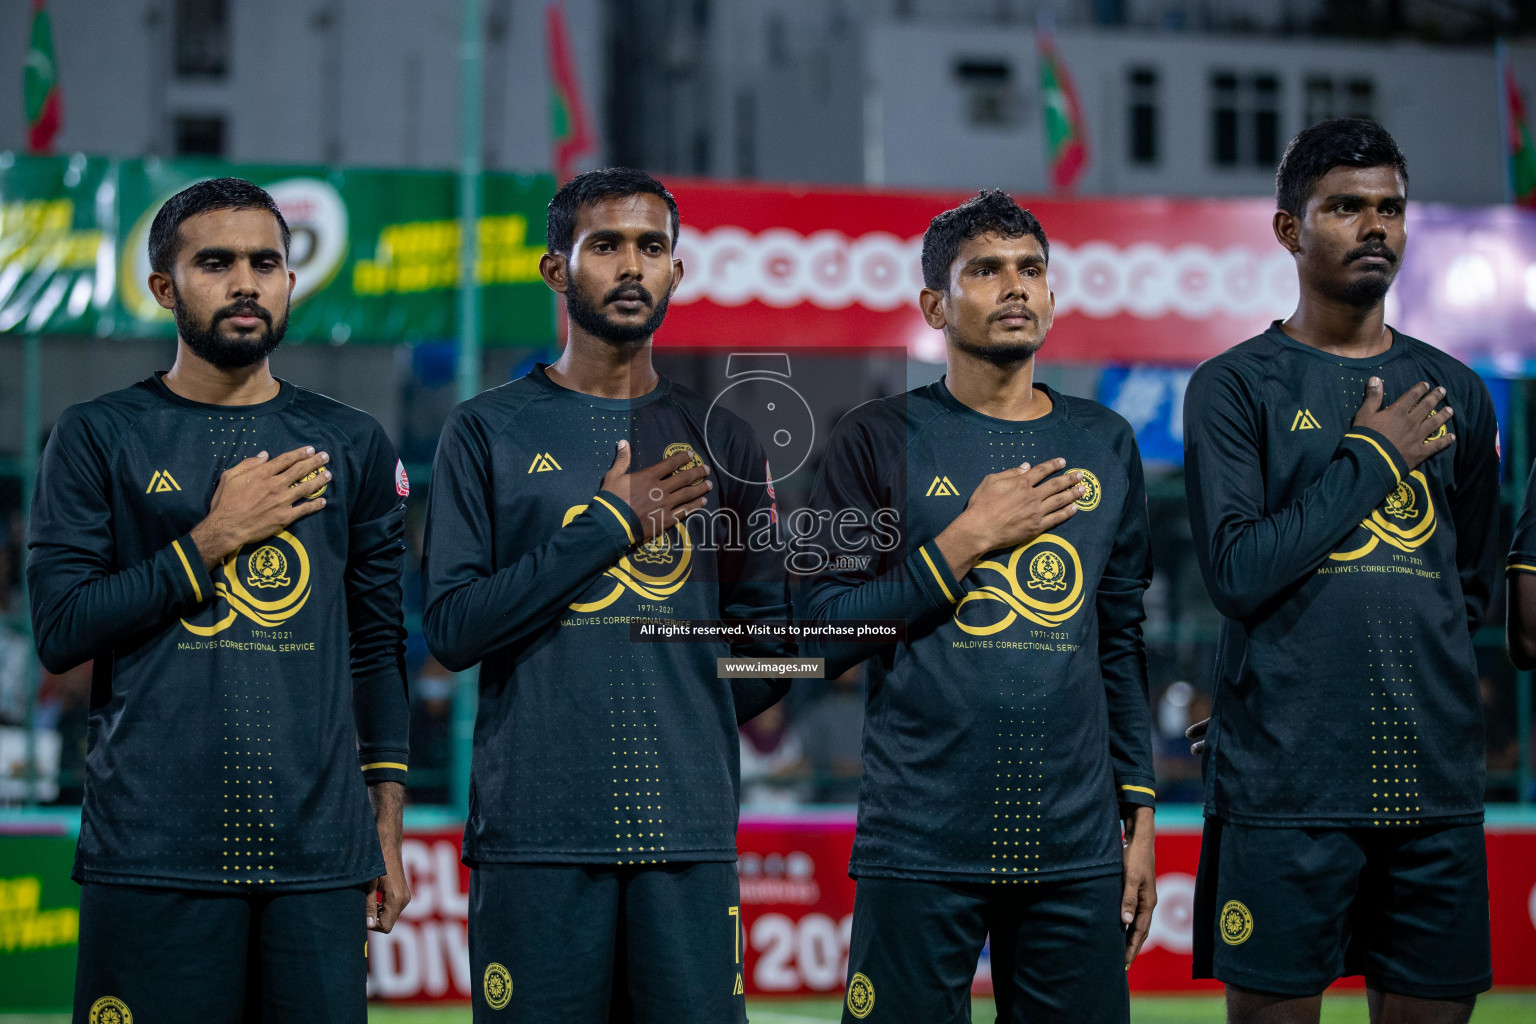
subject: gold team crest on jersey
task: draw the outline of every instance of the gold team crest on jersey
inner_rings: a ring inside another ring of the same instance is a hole
[[[1341,562],[1355,561],[1369,555],[1382,544],[1403,552],[1412,552],[1423,546],[1435,533],[1437,522],[1434,504],[1429,492],[1427,479],[1422,471],[1415,470],[1402,478],[1377,509],[1361,522],[1356,531],[1340,550],[1329,554],[1329,560]]]
[[[303,489],[304,485],[316,480],[326,467],[316,469],[289,487]],[[323,481],[318,488],[304,494],[306,499],[315,499],[322,495],[327,489],[331,481]]]
[[[1001,580],[968,591],[955,607],[954,620],[958,627],[971,635],[984,636],[1000,633],[1021,618],[1042,626],[1059,627],[1076,615],[1084,603],[1083,570],[1079,554],[1071,543],[1056,535],[1047,533],[1013,549],[1005,560],[990,559],[977,563],[975,571],[994,575]]]
[[[288,531],[281,531],[270,538],[244,547],[224,560],[214,575],[215,585],[213,599],[207,607],[212,613],[212,622],[195,622],[188,618],[181,619],[184,628],[199,636],[213,636],[229,628],[242,616],[258,627],[273,628],[280,626],[303,609],[312,591],[310,559],[302,543]]]
[[[1102,488],[1096,475],[1087,469],[1077,468],[1066,470],[1068,474],[1077,473],[1081,476],[1080,485],[1083,489],[1083,495],[1075,501],[1075,506],[1082,511],[1091,511],[1097,508],[1102,496]]]
[[[96,1000],[91,1006],[88,1012],[88,1024],[132,1024],[134,1018],[130,1009],[121,999],[111,996],[105,996]]]

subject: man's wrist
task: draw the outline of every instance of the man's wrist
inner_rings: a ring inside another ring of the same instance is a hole
[[[964,578],[989,549],[985,541],[974,532],[965,520],[964,512],[936,537],[934,542],[942,553],[954,577],[958,580]]]
[[[226,556],[238,546],[230,541],[213,521],[211,516],[194,526],[189,535],[197,549],[205,567],[210,571],[224,560]]]
[[[1128,840],[1134,840],[1144,837],[1150,840],[1154,828],[1155,810],[1154,806],[1136,805],[1128,808],[1129,812],[1123,816],[1124,828]]]

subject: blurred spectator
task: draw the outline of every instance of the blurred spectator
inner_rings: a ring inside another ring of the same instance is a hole
[[[39,728],[51,730],[58,738],[60,746],[58,762],[58,792],[52,799],[60,804],[77,805],[82,801],[93,668],[93,662],[88,661],[61,674],[43,672],[39,688],[37,719]]]
[[[433,657],[427,656],[411,686],[410,754],[412,779],[407,791],[411,802],[417,804],[445,804],[449,802],[448,781],[452,719],[452,701],[456,683],[455,676]]]
[[[804,746],[798,733],[787,718],[784,703],[780,702],[740,727],[741,801],[744,805],[781,805],[805,802],[812,795],[808,777],[809,767],[805,759]]]
[[[812,774],[812,799],[818,803],[856,803],[861,773],[861,744],[865,701],[863,685],[863,666],[855,666],[832,681],[830,691],[806,707],[796,718],[796,726],[804,745]]]
[[[1168,686],[1154,703],[1154,768],[1157,780],[1159,802],[1200,802],[1203,797],[1200,760],[1189,753],[1189,743],[1183,732],[1191,724],[1209,716],[1211,705],[1209,698],[1186,681],[1176,681]]]

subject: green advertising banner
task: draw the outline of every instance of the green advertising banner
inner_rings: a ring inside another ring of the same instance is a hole
[[[174,337],[174,323],[148,292],[147,236],[151,222],[163,201],[196,180],[225,175],[243,177],[266,188],[280,205],[292,233],[290,265],[297,277],[288,336],[290,342],[390,344],[454,336],[460,234],[456,176],[448,172],[363,170],[294,166],[234,165],[210,161],[0,155],[0,332]],[[477,225],[484,342],[489,345],[545,345],[555,338],[554,305],[537,269],[545,244],[545,211],[555,187],[551,177],[488,173],[482,178],[482,214]]]
[[[76,842],[72,836],[0,835],[0,1013],[68,1009],[72,998],[79,929],[79,888],[70,877]]]

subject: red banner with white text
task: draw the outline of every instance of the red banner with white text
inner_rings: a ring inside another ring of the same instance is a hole
[[[899,346],[928,361],[943,361],[943,336],[926,325],[919,311],[921,237],[933,216],[967,199],[965,194],[820,189],[788,185],[746,186],[684,181],[671,183],[683,214],[678,253],[686,271],[657,340],[662,345],[753,347],[776,346]],[[1271,234],[1273,203],[1265,200],[1094,199],[1090,200],[1022,200],[1039,218],[1050,241],[1049,280],[1056,299],[1056,322],[1041,359],[1192,364],[1220,352],[1294,309],[1297,293],[1293,261]]]
[[[846,874],[854,833],[852,809],[769,816],[745,815],[738,834],[745,987],[749,996],[840,994],[843,990],[855,884]],[[468,870],[459,863],[460,834],[457,830],[408,832],[403,856],[414,898],[390,935],[369,934],[369,994],[377,998],[412,1001],[463,1000],[473,995],[467,943]],[[1129,976],[1133,992],[1193,992],[1216,989],[1215,983],[1191,981],[1192,908],[1200,839],[1198,828],[1163,827],[1157,837],[1158,902],[1151,933]],[[1536,830],[1489,826],[1487,838],[1495,986],[1536,988]],[[977,971],[977,992],[990,990],[989,964],[985,953]],[[1340,987],[1360,987],[1360,978],[1341,981]]]

